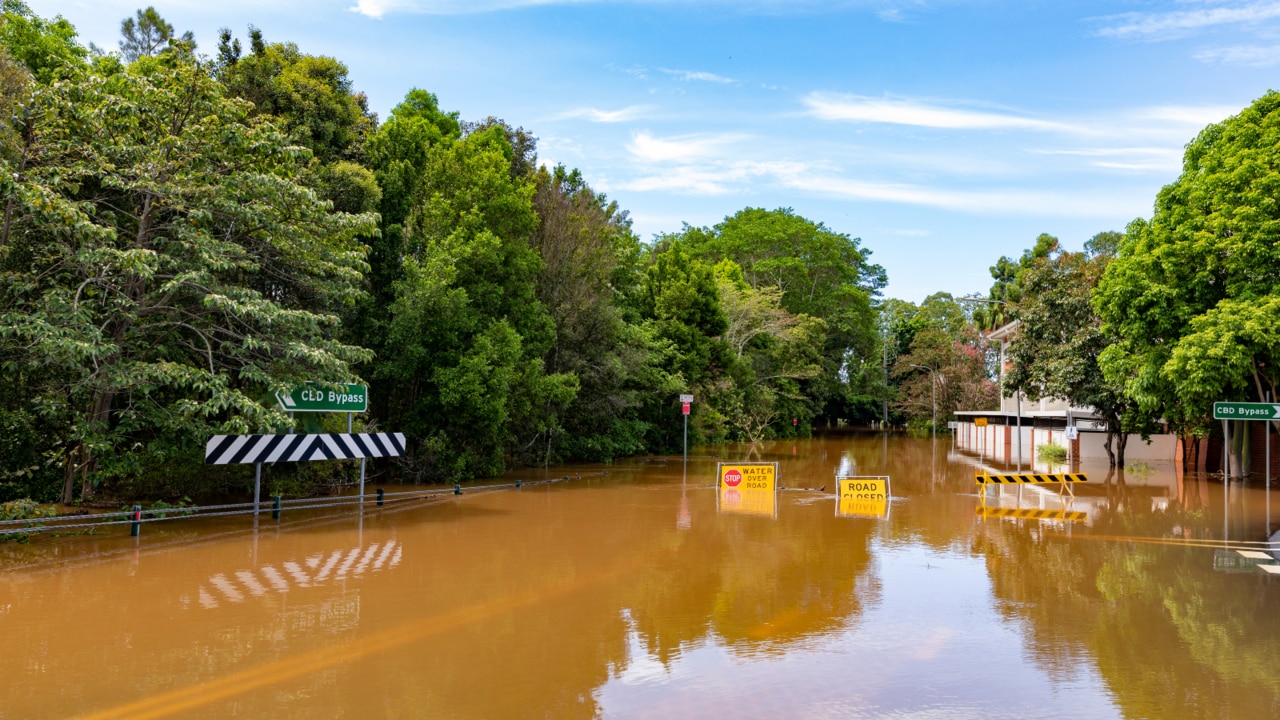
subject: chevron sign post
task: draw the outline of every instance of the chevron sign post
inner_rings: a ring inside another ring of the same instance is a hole
[[[215,435],[206,442],[205,465],[255,464],[254,519],[259,512],[262,463],[315,461],[323,460],[361,459],[361,504],[363,502],[364,464],[366,458],[397,457],[404,454],[406,445],[405,436],[401,433],[325,433],[321,434],[285,434]]]
[[[292,462],[390,457],[404,455],[405,437],[402,433],[377,433],[363,434],[341,433],[319,434],[227,435],[215,435],[206,443],[205,464],[212,465]]]

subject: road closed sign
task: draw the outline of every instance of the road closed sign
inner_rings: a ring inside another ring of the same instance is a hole
[[[730,488],[740,490],[763,491],[774,491],[778,489],[776,463],[719,463],[717,486],[722,489]]]
[[[890,478],[886,476],[877,476],[873,477],[847,477],[837,478],[837,515],[843,517],[867,517],[882,518],[888,515],[891,495],[890,490]]]

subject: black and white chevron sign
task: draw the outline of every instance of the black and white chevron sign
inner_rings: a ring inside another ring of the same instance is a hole
[[[214,465],[286,462],[391,457],[404,455],[405,441],[403,433],[375,433],[367,434],[326,433],[312,434],[215,435],[206,443],[205,464]]]

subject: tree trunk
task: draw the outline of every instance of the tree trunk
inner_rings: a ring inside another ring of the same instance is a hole
[[[1117,434],[1117,450],[1115,459],[1116,467],[1120,469],[1121,473],[1121,480],[1123,483],[1123,469],[1125,465],[1125,450],[1127,445],[1128,433],[1121,432]]]
[[[64,484],[62,496],[62,504],[69,504],[73,501],[74,483],[74,478],[78,463],[77,459],[79,455],[79,445],[77,445],[69,451],[66,459]]]
[[[1106,434],[1106,439],[1104,443],[1104,448],[1107,454],[1109,462],[1109,468],[1116,468],[1116,463],[1115,456],[1113,453],[1112,446],[1113,440],[1115,436],[1109,428]]]
[[[1249,462],[1249,439],[1247,429],[1247,421],[1230,422],[1230,428],[1232,435],[1229,441],[1228,476],[1232,479],[1241,479],[1246,475]]]

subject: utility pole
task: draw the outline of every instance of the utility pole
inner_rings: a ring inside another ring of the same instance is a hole
[[[889,389],[888,383],[887,362],[888,332],[887,323],[882,328],[882,365],[884,380],[884,385],[882,397],[882,421],[881,430],[887,428],[887,397]]]

